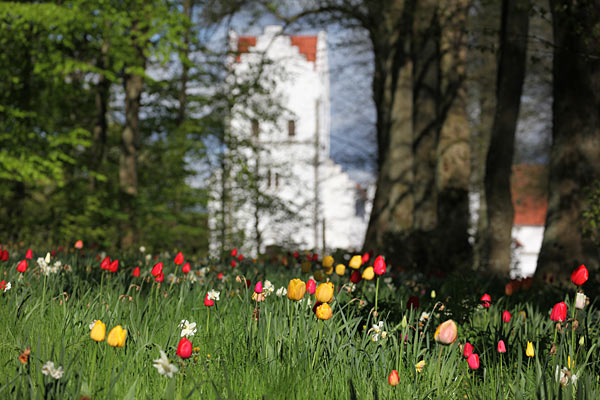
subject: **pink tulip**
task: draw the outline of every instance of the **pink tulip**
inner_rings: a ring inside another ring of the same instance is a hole
[[[316,283],[313,279],[309,279],[306,285],[307,291],[308,289],[309,294],[313,295],[315,293],[316,289]]]
[[[502,318],[503,322],[507,323],[510,322],[511,318],[512,317],[510,312],[506,310],[505,310],[502,315]]]
[[[255,286],[254,291],[255,293],[259,294],[263,292],[263,286],[261,281],[258,281]]]
[[[473,353],[468,357],[467,362],[470,369],[478,369],[479,367],[479,358],[478,354],[474,353]]]
[[[497,350],[499,353],[506,353],[506,348],[505,344],[503,340],[498,341]]]
[[[380,255],[375,259],[374,264],[374,271],[376,275],[380,275],[385,274],[386,270],[386,264],[384,258]]]

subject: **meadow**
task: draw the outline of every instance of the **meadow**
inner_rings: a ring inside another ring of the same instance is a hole
[[[234,251],[222,260],[186,259],[182,253],[151,255],[142,251],[125,256],[98,254],[77,242],[76,247],[49,253],[18,247],[5,248],[0,255],[1,282],[0,287],[0,398],[5,399],[200,399],[424,399],[429,398],[452,399],[535,398],[600,399],[599,364],[599,313],[592,294],[593,273],[574,266],[573,282],[562,285],[528,279],[505,282],[469,274],[446,276],[393,267],[375,255],[322,257],[296,253],[251,260]]]

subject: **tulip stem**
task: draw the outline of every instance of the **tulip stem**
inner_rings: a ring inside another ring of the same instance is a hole
[[[208,308],[207,313],[206,331],[206,332],[208,336],[209,331],[209,327],[210,313],[210,308]]]
[[[439,394],[440,388],[440,374],[439,370],[441,362],[442,353],[443,349],[443,346],[439,346],[438,360],[437,362],[436,369],[437,389]]]
[[[376,283],[375,304],[375,308],[374,306],[375,313],[377,316],[378,297],[379,281],[380,280],[379,276],[377,276]]]
[[[92,360],[92,369],[90,379],[90,386],[91,392],[90,394],[93,399],[94,397],[94,392],[95,372],[96,367],[97,353],[98,343],[94,341],[94,348]]]
[[[312,369],[314,370],[316,359],[320,352],[321,342],[322,333],[323,325],[323,321],[319,320],[317,320],[318,328],[317,347],[317,351],[313,354]]]

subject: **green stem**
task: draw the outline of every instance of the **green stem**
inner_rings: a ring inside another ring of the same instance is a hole
[[[206,330],[207,336],[209,332],[209,328],[210,312],[210,308],[208,308],[207,315]]]
[[[380,281],[379,275],[376,280],[376,286],[375,303],[375,313],[377,313],[378,299],[379,279]]]
[[[90,377],[90,388],[91,392],[90,394],[93,399],[94,397],[94,390],[95,374],[97,355],[98,343],[94,341],[94,348],[92,362],[92,367]]]
[[[443,349],[443,346],[440,345],[439,347],[440,347],[439,351],[437,364],[436,366],[436,370],[437,388],[439,394],[440,386],[440,374],[439,370],[441,362],[441,358]]]
[[[317,357],[319,355],[320,351],[322,334],[323,325],[323,321],[318,319],[317,323],[319,327],[318,332],[317,345],[317,349],[313,356],[312,367],[313,371],[314,370]]]

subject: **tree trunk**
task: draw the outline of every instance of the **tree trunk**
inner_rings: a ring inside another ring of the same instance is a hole
[[[377,113],[376,125],[378,149],[378,170],[377,187],[364,245],[365,249],[386,250],[385,241],[395,241],[394,236],[401,235],[410,230],[413,224],[413,200],[412,189],[413,179],[412,134],[412,63],[409,56],[411,22],[413,13],[411,1],[396,0],[372,14],[378,16],[376,26],[371,26],[370,37],[373,45],[375,69],[373,81],[373,92]]]
[[[183,13],[186,17],[189,24],[185,28],[183,42],[184,42],[183,55],[181,58],[182,66],[181,84],[178,97],[179,105],[176,124],[180,128],[186,117],[187,87],[189,68],[190,37],[192,8],[193,6],[191,0],[183,0]]]
[[[135,73],[126,73],[124,78],[125,100],[125,126],[121,138],[121,151],[119,173],[121,200],[121,210],[126,214],[128,219],[122,223],[120,246],[125,249],[130,246],[136,241],[135,201],[138,192],[137,163],[141,139],[139,114],[141,103],[141,95],[143,88],[143,78]],[[145,68],[145,57],[140,44],[135,44],[136,58],[133,64]],[[133,23],[133,30],[137,30],[137,24]]]
[[[514,148],[515,134],[525,73],[526,51],[530,6],[527,0],[516,1],[504,0],[502,4],[502,17],[500,37],[500,50],[498,63],[496,105],[489,147],[486,160],[485,191],[488,221],[487,262],[490,273],[507,276],[510,272],[511,250],[511,234],[514,215],[510,189],[510,180]]]
[[[91,172],[98,172],[105,155],[105,149],[107,138],[107,114],[111,82],[102,74],[100,73],[95,96],[96,117],[93,129],[93,143],[89,163],[89,168]],[[101,49],[101,55],[98,60],[97,66],[101,71],[108,67],[108,51],[109,47],[107,42],[104,42]],[[89,178],[89,184],[90,190],[94,190],[96,186],[96,178],[92,173]]]
[[[586,206],[586,188],[600,178],[600,86],[600,42],[598,38],[598,22],[600,18],[600,0],[578,1],[551,0],[550,5],[553,15],[554,50],[553,71],[553,139],[550,158],[548,211],[543,241],[536,272],[537,277],[550,274],[566,280],[573,268],[582,263],[598,269],[598,257],[597,248],[592,241],[582,235],[582,212]]]

